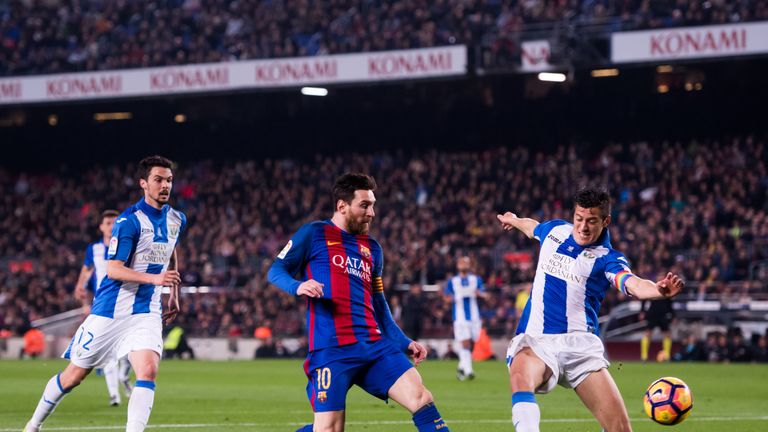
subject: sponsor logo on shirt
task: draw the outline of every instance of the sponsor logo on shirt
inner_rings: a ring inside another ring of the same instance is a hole
[[[350,257],[344,257],[340,255],[334,255],[331,259],[332,264],[336,267],[342,270],[344,274],[348,274],[353,275],[367,282],[371,282],[371,264],[367,261],[358,258]]]
[[[554,235],[550,234],[546,237],[549,239],[553,241],[558,244],[562,244],[562,241],[555,237]]]
[[[145,264],[155,264],[164,265],[168,262],[173,251],[173,245],[166,243],[152,243],[148,249],[137,254],[136,259],[136,263]]]
[[[548,259],[540,261],[540,267],[545,273],[563,280],[581,285],[585,284],[587,278],[573,272],[576,260],[570,257],[557,253],[553,253]]]

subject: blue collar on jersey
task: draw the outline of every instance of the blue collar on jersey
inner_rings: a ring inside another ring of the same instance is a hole
[[[157,209],[153,207],[146,202],[144,198],[143,198],[138,202],[136,204],[137,207],[150,217],[153,218],[159,217],[167,213],[170,207],[170,206],[166,204],[161,209]]]

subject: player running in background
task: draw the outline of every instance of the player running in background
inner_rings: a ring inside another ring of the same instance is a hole
[[[670,324],[675,317],[671,299],[659,299],[661,300],[643,301],[640,316],[641,320],[646,319],[647,325],[641,340],[641,361],[647,361],[653,330],[658,327],[661,330],[663,339],[662,344],[662,353],[658,358],[664,361],[668,361],[671,357],[672,340],[670,330]]]
[[[289,293],[307,297],[307,324],[309,349],[304,368],[308,379],[307,394],[314,413],[314,424],[302,427],[298,432],[339,432],[344,430],[346,395],[353,383],[380,399],[392,398],[413,414],[413,421],[419,431],[449,431],[433,402],[432,395],[424,386],[420,375],[404,354],[410,352],[416,365],[426,358],[428,349],[404,335],[393,319],[384,295],[382,282],[383,260],[382,248],[368,233],[374,214],[376,184],[372,176],[348,172],[337,179],[333,189],[334,213],[330,220],[312,222],[302,226],[277,256],[269,271],[269,282]],[[300,280],[293,279],[298,272]]]
[[[90,244],[86,249],[85,259],[75,286],[75,297],[83,303],[83,307],[89,315],[94,293],[94,287],[99,287],[107,272],[107,250],[113,227],[119,212],[115,210],[107,210],[102,213],[101,221],[99,228],[103,236],[102,241]],[[128,398],[132,388],[129,377],[130,371],[130,364],[126,358],[119,359],[112,359],[102,366],[110,399],[110,406],[118,406],[122,400],[118,387],[121,382]]]
[[[513,423],[517,432],[539,431],[540,413],[533,392],[548,393],[558,384],[574,390],[604,429],[611,432],[631,430],[626,408],[614,380],[606,369],[609,365],[604,356],[604,347],[598,336],[598,312],[606,291],[612,288],[640,300],[674,297],[684,287],[683,281],[676,275],[669,273],[656,283],[633,275],[624,255],[612,248],[607,227],[611,220],[609,194],[601,189],[587,188],[578,191],[574,198],[575,209],[572,224],[562,220],[554,220],[543,223],[508,212],[497,217],[505,231],[516,229],[541,243],[538,263],[530,297],[507,352],[512,398]]]
[[[144,193],[143,198],[125,211],[116,219],[107,254],[107,276],[96,291],[91,313],[79,328],[65,354],[70,361],[65,370],[50,379],[32,417],[25,427],[26,432],[37,432],[43,423],[65,396],[85,379],[92,369],[115,357],[128,356],[136,375],[135,387],[129,399],[126,432],[140,432],[145,429],[154,401],[155,380],[162,351],[162,320],[172,320],[179,311],[178,292],[180,281],[175,249],[186,224],[186,216],[168,205],[173,182],[172,161],[159,156],[144,158],[139,164],[139,183]],[[167,313],[161,315],[161,296],[163,286],[171,287]]]
[[[445,295],[449,297],[453,304],[453,325],[455,341],[460,345],[458,350],[459,364],[457,371],[457,379],[461,381],[475,378],[472,362],[472,344],[478,340],[482,326],[480,314],[477,302],[478,297],[485,298],[485,291],[482,280],[479,276],[470,273],[471,261],[469,257],[463,256],[458,259],[456,265],[458,274],[448,280],[445,290]]]

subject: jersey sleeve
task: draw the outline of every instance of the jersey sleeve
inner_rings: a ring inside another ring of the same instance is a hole
[[[628,260],[622,253],[614,252],[608,256],[605,267],[605,276],[609,283],[623,294],[628,295],[626,288],[626,281],[633,276]]]
[[[112,260],[127,261],[134,249],[139,239],[139,232],[138,221],[133,217],[119,216],[114,225],[107,255],[107,260]]]
[[[444,292],[445,295],[451,296],[455,295],[455,293],[453,285],[453,278],[450,278],[446,284]]]
[[[477,288],[479,292],[485,292],[485,286],[483,282],[483,280],[480,276],[476,276],[477,280]]]
[[[186,215],[182,212],[179,212],[180,220],[181,218],[181,223],[179,231],[179,235],[176,244],[178,245],[184,235],[186,229],[187,223],[187,219]]]
[[[301,282],[293,277],[305,266],[309,258],[313,228],[310,223],[301,227],[278,254],[268,272],[268,278],[269,282],[292,295],[296,295],[296,292]]]
[[[371,243],[372,248],[373,268],[373,278],[381,278],[383,274],[384,261],[383,250],[378,242],[373,239]]]
[[[89,268],[89,269],[94,267],[94,265],[93,244],[89,244],[86,250],[83,266]]]
[[[534,229],[534,236],[540,243],[547,236],[552,229],[558,226],[566,224],[566,222],[562,220],[553,220],[539,223]]]

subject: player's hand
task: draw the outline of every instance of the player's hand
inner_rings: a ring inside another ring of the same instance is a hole
[[[516,227],[512,224],[518,219],[517,215],[511,212],[507,212],[502,215],[501,214],[497,215],[497,218],[502,225],[502,228],[506,231],[511,231]]]
[[[165,272],[163,272],[154,276],[152,283],[155,285],[171,287],[180,285],[181,283],[180,273],[175,270],[168,270]]]
[[[76,300],[83,302],[86,298],[86,291],[84,287],[84,286],[78,284],[75,288],[74,292],[74,296]]]
[[[178,296],[179,285],[171,286],[168,302],[168,307],[166,312],[162,315],[163,323],[168,324],[173,321],[180,311],[179,294]]]
[[[663,297],[668,298],[673,297],[679,293],[684,287],[684,282],[679,276],[672,273],[668,272],[664,279],[660,280],[656,282],[656,286],[658,291]]]
[[[428,349],[424,346],[416,341],[412,341],[408,346],[408,350],[410,354],[414,361],[414,366],[417,366],[426,358],[428,353]]]
[[[323,289],[324,285],[312,279],[310,279],[300,284],[297,290],[297,295],[305,295],[308,297],[319,298],[323,296]]]

